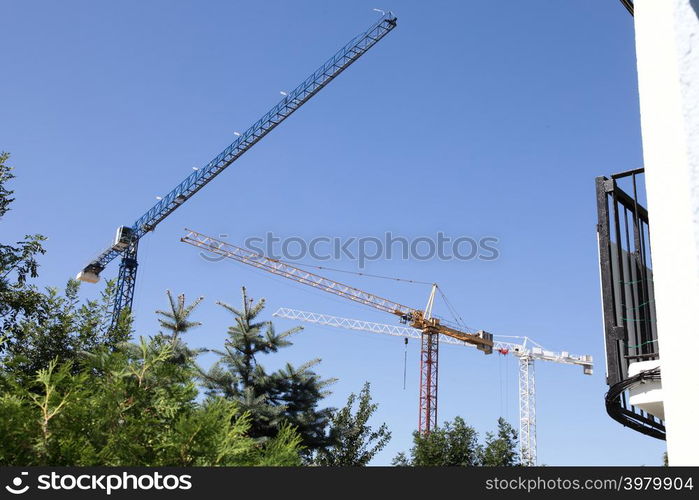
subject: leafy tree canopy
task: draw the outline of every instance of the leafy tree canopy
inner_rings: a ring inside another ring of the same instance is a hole
[[[478,432],[472,427],[467,425],[463,418],[457,416],[453,422],[446,421],[441,427],[437,427],[428,434],[422,434],[417,431],[413,433],[413,446],[408,454],[401,452],[393,459],[393,464],[399,466],[511,466],[518,465],[516,448],[517,444],[517,435],[511,425],[501,418],[498,421],[498,434],[487,433],[484,446],[478,442]]]
[[[339,410],[333,412],[330,424],[330,436],[333,443],[328,447],[320,450],[315,458],[314,464],[324,466],[366,466],[376,454],[386,446],[391,438],[391,433],[384,422],[379,428],[375,429],[368,425],[368,421],[378,408],[378,404],[372,403],[370,391],[370,384],[366,381],[358,397],[354,392],[349,396],[346,406]]]
[[[517,451],[517,446],[518,438],[517,431],[502,417],[498,419],[498,429],[496,434],[491,433],[487,433],[482,456],[482,465],[487,466],[514,466],[519,465],[519,459]]]

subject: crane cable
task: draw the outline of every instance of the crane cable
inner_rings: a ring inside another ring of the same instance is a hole
[[[403,381],[403,390],[407,389],[406,388],[407,365],[407,359],[408,343],[408,339],[406,336],[404,339],[404,360]]]
[[[355,275],[365,277],[383,279],[413,284],[430,285],[436,285],[439,292],[454,320],[462,330],[473,331],[474,329],[465,323],[463,319],[458,313],[443,291],[441,287],[435,283],[391,276],[352,271],[324,266],[294,262],[295,263],[280,259],[272,259],[278,262],[292,266],[297,266],[316,269]]]
[[[457,324],[464,330],[474,330],[470,326],[466,325],[463,319],[457,312],[455,308],[448,299],[443,291],[440,286],[436,286],[441,296],[444,301]]]
[[[384,275],[373,274],[328,267],[309,264],[305,264],[296,262],[293,263],[278,259],[272,259],[278,262],[292,266],[297,266],[317,269],[356,275],[358,276],[383,279],[416,284],[432,285],[432,283],[428,282],[403,278],[395,277]]]

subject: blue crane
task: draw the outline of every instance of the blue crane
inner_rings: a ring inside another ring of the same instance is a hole
[[[138,265],[137,254],[139,239],[152,230],[161,222],[294,112],[310,99],[392,30],[396,27],[397,17],[390,12],[382,13],[381,17],[367,29],[352,39],[292,91],[284,94],[282,99],[244,132],[239,135],[236,140],[205,165],[197,169],[140,217],[130,226],[118,227],[114,243],[88,264],[77,276],[79,280],[92,283],[99,281],[100,274],[112,260],[121,255],[121,260],[112,309],[112,327],[117,322],[123,311],[131,309]]]

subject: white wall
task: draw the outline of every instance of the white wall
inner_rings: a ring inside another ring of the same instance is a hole
[[[648,197],[651,243],[661,366],[670,465],[699,465],[699,330],[699,20],[699,0],[635,0],[635,27],[643,148]]]

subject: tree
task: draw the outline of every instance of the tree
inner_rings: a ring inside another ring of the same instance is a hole
[[[12,168],[5,164],[10,156],[8,152],[0,152],[0,220],[9,210],[9,206],[15,200],[10,196],[14,193],[6,187],[6,183],[15,177],[11,172]]]
[[[235,402],[240,409],[250,414],[250,435],[263,442],[277,435],[286,423],[292,425],[300,435],[307,455],[330,444],[325,431],[331,414],[331,409],[318,409],[319,402],[327,395],[325,388],[335,380],[322,380],[312,369],[320,360],[311,360],[298,368],[288,364],[282,369],[269,374],[259,361],[261,356],[277,352],[281,348],[291,345],[288,337],[302,329],[297,327],[278,334],[271,322],[257,320],[265,305],[264,298],[256,303],[248,297],[244,287],[242,293],[242,310],[221,302],[217,303],[234,315],[235,324],[228,329],[228,339],[223,351],[215,350],[220,359],[207,371],[202,371],[203,383],[209,395],[221,396]]]
[[[467,425],[463,419],[457,416],[453,422],[445,422],[442,427],[437,427],[425,436],[417,431],[413,433],[413,446],[410,451],[410,456],[403,452],[399,453],[393,460],[393,465],[400,466],[512,466],[519,465],[516,452],[517,440],[516,431],[502,418],[498,419],[498,426],[497,437],[492,433],[486,433],[485,445],[479,444],[478,434],[474,428]]]
[[[486,433],[486,440],[481,461],[483,466],[515,466],[520,465],[518,460],[517,445],[518,440],[517,431],[502,417],[498,419],[498,428],[497,435],[490,433]]]
[[[251,416],[242,412],[234,403],[223,398],[208,398],[201,402],[197,401],[196,374],[192,366],[171,363],[172,345],[157,337],[148,341],[143,339],[137,344],[125,344],[113,351],[101,347],[84,356],[75,366],[76,362],[59,363],[54,361],[38,372],[30,386],[20,385],[4,372],[0,372],[0,420],[0,465],[27,466],[43,465],[60,466],[207,466],[260,465],[299,465],[300,438],[290,426],[282,426],[276,436],[262,445],[248,435]]]
[[[16,330],[18,320],[24,316],[31,314],[42,302],[44,298],[35,288],[28,284],[29,279],[37,278],[39,265],[36,257],[45,253],[41,242],[46,239],[42,235],[26,235],[24,239],[11,245],[0,243],[0,319],[2,323],[2,331],[11,332]],[[0,221],[5,216],[14,200],[12,196],[13,192],[6,184],[14,178],[11,167],[5,163],[9,158],[9,153],[3,152],[0,155]]]
[[[198,324],[187,319],[201,299],[187,306],[182,295],[175,301],[169,293],[170,311],[160,312],[162,328],[167,331],[137,344],[126,343],[131,333],[131,320],[128,314],[122,315],[115,328],[111,324],[111,307],[115,285],[111,281],[99,299],[82,303],[78,299],[79,282],[70,280],[62,293],[53,287],[40,292],[31,282],[38,274],[38,256],[44,253],[41,243],[43,236],[35,235],[11,245],[0,244],[0,431],[0,465],[117,466],[300,465],[301,438],[290,422],[279,422],[274,435],[262,442],[249,434],[255,419],[233,400],[212,395],[202,400],[198,398],[199,373],[194,363],[195,351],[190,350],[182,340],[181,335]],[[9,211],[13,193],[6,185],[13,176],[6,162],[8,154],[0,154],[0,218]],[[311,380],[313,374],[305,369],[288,374],[293,380],[282,380],[276,385],[289,388],[289,394],[304,394],[295,382]]]
[[[161,316],[158,321],[162,327],[171,332],[170,336],[173,340],[177,340],[180,335],[185,333],[195,327],[201,326],[200,322],[189,321],[189,317],[193,311],[200,303],[204,297],[200,297],[190,304],[186,306],[185,299],[185,294],[180,294],[175,302],[171,292],[167,289],[166,294],[168,298],[170,307],[170,311],[163,311],[159,310],[155,313]]]
[[[91,300],[81,304],[78,298],[79,282],[70,279],[63,293],[54,288],[49,288],[40,294],[41,298],[31,310],[25,311],[12,328],[6,331],[5,351],[1,359],[7,369],[26,380],[31,378],[55,359],[60,363],[75,360],[82,351],[88,351],[103,346],[113,349],[129,338],[131,331],[130,318],[126,317],[114,328],[110,328],[111,318],[110,310],[115,286],[111,282],[101,294],[99,299]]]
[[[400,453],[393,461],[393,465],[404,466],[475,466],[480,464],[481,447],[478,443],[478,435],[475,429],[467,425],[463,419],[457,416],[453,422],[445,422],[442,427],[436,427],[428,434],[422,434],[417,431],[413,432],[413,446],[410,451],[409,459],[404,453]]]
[[[157,310],[156,314],[161,316],[158,320],[162,328],[170,333],[160,333],[161,337],[171,344],[173,352],[172,355],[172,361],[179,363],[185,363],[193,360],[199,354],[205,351],[204,349],[197,349],[193,350],[188,347],[186,343],[182,341],[181,336],[196,327],[201,326],[201,322],[196,322],[189,319],[192,313],[204,298],[200,296],[187,306],[184,294],[180,294],[175,302],[170,290],[165,291],[169,301],[170,310],[165,311]]]
[[[376,431],[366,423],[378,408],[377,404],[372,403],[370,392],[370,384],[366,381],[358,397],[353,393],[349,396],[346,406],[339,410],[333,412],[330,424],[330,434],[332,441],[332,445],[319,451],[314,461],[316,465],[327,466],[366,466],[373,457],[387,445],[391,438],[391,433],[384,422]],[[352,413],[358,398],[357,412]]]

